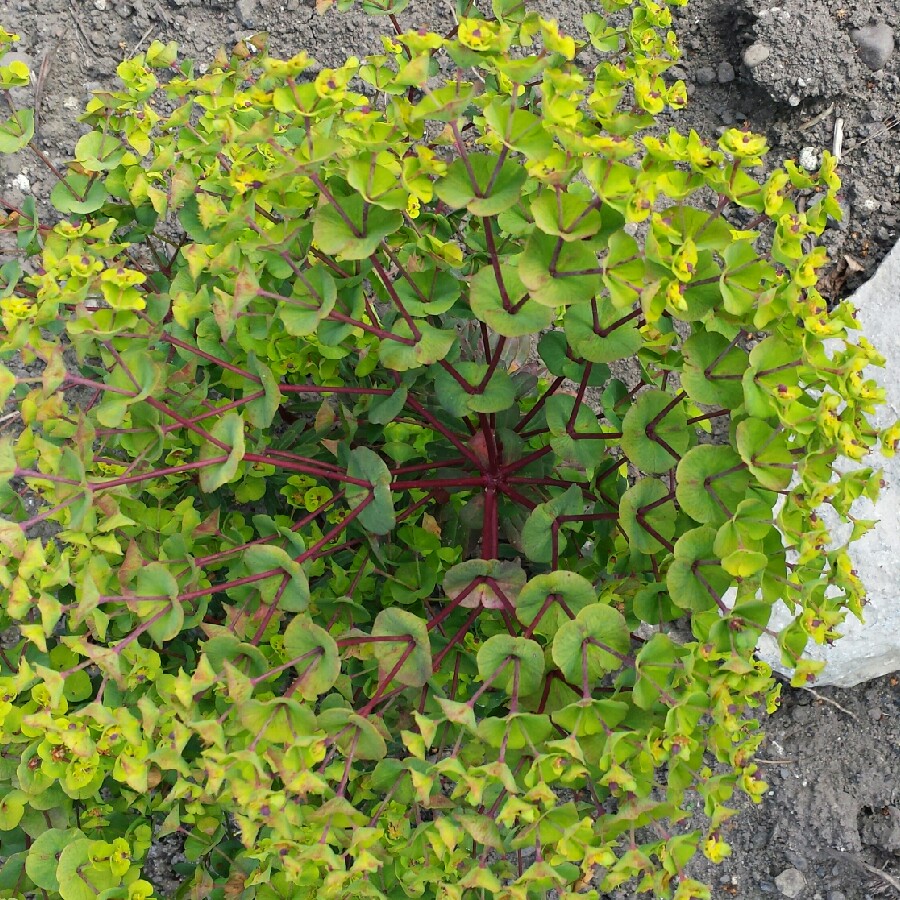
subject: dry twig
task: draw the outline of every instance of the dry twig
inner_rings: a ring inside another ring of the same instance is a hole
[[[825,119],[833,112],[835,106],[833,102],[823,111],[801,125],[798,130],[801,132],[807,131]]]
[[[859,719],[856,714],[844,707],[832,699],[822,695],[813,689],[805,686],[801,686],[801,689],[811,694],[819,700],[832,706],[852,718],[854,721],[859,722]]]
[[[900,115],[895,114],[886,118],[882,124],[883,126],[880,130],[861,140],[856,141],[846,152],[845,155],[853,152],[858,148],[866,144],[870,141],[882,136],[886,134],[900,125]]]
[[[52,42],[44,53],[35,83],[34,98],[34,126],[35,136],[38,136],[41,123],[40,114],[41,102],[50,68],[52,59],[56,49],[56,43]]]

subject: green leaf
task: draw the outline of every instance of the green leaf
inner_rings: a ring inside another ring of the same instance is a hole
[[[531,212],[538,229],[547,234],[561,237],[564,241],[573,241],[597,235],[603,225],[601,210],[598,203],[594,203],[589,196],[585,198],[576,194],[577,185],[573,185],[566,191],[559,190],[554,187],[545,187],[537,197],[530,202]],[[609,209],[609,217],[615,216],[620,224],[624,224],[624,218],[619,214]]]
[[[631,309],[640,299],[647,277],[646,264],[634,238],[623,231],[618,231],[609,238],[608,251],[603,263],[602,281],[608,291],[613,307],[623,311]]]
[[[121,881],[112,872],[109,865],[100,860],[91,862],[91,850],[95,842],[87,839],[70,842],[63,850],[60,856],[57,872],[59,883],[59,892],[62,900],[97,900],[105,891],[118,885]]]
[[[746,496],[750,483],[750,474],[740,457],[731,447],[720,445],[701,445],[688,450],[676,469],[676,500],[685,513],[699,523],[719,525],[734,514],[738,505]]]
[[[708,525],[684,533],[675,544],[674,559],[666,576],[666,584],[673,602],[680,608],[700,612],[715,607],[732,583],[732,579],[722,568],[714,550],[716,530]]]
[[[429,365],[446,358],[456,338],[456,333],[448,329],[440,329],[420,320],[416,324],[420,335],[413,344],[389,339],[383,339],[379,346],[379,359],[383,365],[390,369],[401,372]],[[414,337],[411,328],[405,320],[400,320],[394,323],[393,333],[399,337],[410,340]]]
[[[211,436],[226,445],[225,449],[207,440],[201,447],[200,460],[209,460],[225,456],[224,460],[208,465],[199,471],[200,489],[208,494],[234,479],[245,452],[243,418],[236,412],[228,412],[219,419],[209,432]]]
[[[12,440],[6,436],[0,439],[0,486],[5,486],[14,475],[17,467],[14,448]]]
[[[64,214],[71,214],[86,215],[99,209],[107,200],[109,195],[102,181],[96,176],[90,176],[71,171],[55,185],[50,194],[50,201],[57,210]]]
[[[261,387],[264,392],[264,396],[245,404],[244,408],[247,419],[254,427],[262,429],[268,428],[272,423],[282,400],[278,386],[278,382],[267,365],[261,362],[254,354],[250,353],[247,360],[247,369],[260,379],[262,385],[253,383],[246,389],[246,393],[251,394],[257,393]]]
[[[538,504],[530,513],[521,533],[522,548],[527,557],[535,562],[548,563],[552,561],[553,537],[556,532],[557,550],[558,554],[562,554],[566,549],[568,541],[565,530],[561,529],[557,520],[560,515],[576,515],[585,509],[580,488],[573,486],[567,490],[543,504]],[[579,523],[575,523],[569,528],[573,528]]]
[[[620,501],[620,523],[628,538],[633,551],[645,554],[654,554],[665,547],[660,540],[671,541],[675,532],[675,509],[671,499],[663,500],[669,496],[669,490],[659,479],[643,478],[625,492]]]
[[[752,473],[766,489],[778,491],[786,489],[789,485],[795,468],[794,458],[788,441],[789,433],[784,430],[777,430],[766,422],[756,418],[748,418],[738,424],[735,434],[736,447],[741,457]]]
[[[552,651],[553,660],[565,677],[575,685],[582,685],[586,671],[589,686],[604,675],[623,667],[623,657],[629,653],[631,648],[631,638],[624,616],[611,606],[595,602],[581,610],[575,618],[562,625],[553,640]]]
[[[739,408],[743,400],[742,377],[749,363],[746,352],[721,335],[713,332],[700,332],[692,335],[683,345],[684,367],[681,374],[681,384],[690,399],[695,403],[735,410]]]
[[[370,760],[375,761],[385,758],[387,751],[385,740],[373,723],[348,709],[339,707],[323,710],[317,718],[318,728],[335,737],[338,747],[346,756],[353,747],[354,758],[361,760]]]
[[[453,209],[464,207],[471,213],[478,216],[495,216],[519,202],[522,187],[527,177],[524,167],[511,160],[507,160],[498,167],[498,159],[495,155],[486,153],[467,153],[466,158],[456,159],[448,168],[446,174],[435,182],[434,189],[436,196]]]
[[[251,575],[255,575],[275,570],[275,574],[270,578],[256,582],[256,587],[263,595],[265,602],[272,602],[280,591],[279,608],[291,612],[304,612],[309,604],[309,588],[307,576],[300,564],[290,557],[284,549],[270,544],[258,544],[245,548],[240,559]],[[287,576],[287,583],[281,587]]]
[[[0,124],[0,153],[9,154],[15,153],[27,146],[34,136],[34,111],[29,109],[22,109],[16,111],[12,116]]]
[[[551,326],[556,316],[555,310],[526,298],[528,293],[519,276],[517,261],[521,257],[500,263],[500,276],[505,292],[505,299],[501,291],[496,274],[491,266],[481,267],[470,281],[469,300],[473,314],[501,336],[512,338],[535,334]]]
[[[0,797],[0,831],[10,831],[18,826],[24,814],[28,797],[22,790],[13,789],[5,792],[4,796]]]
[[[293,290],[288,300],[277,304],[277,313],[288,334],[300,337],[308,336],[314,333],[322,321],[333,311],[337,298],[337,289],[334,279],[324,265],[313,265],[305,268],[293,279]]]
[[[95,173],[112,169],[116,167],[124,156],[126,151],[120,140],[111,135],[98,131],[91,131],[81,137],[77,142],[75,148],[75,158],[84,170]]]
[[[664,391],[648,390],[639,396],[624,418],[623,425],[622,449],[633,464],[642,471],[653,474],[666,472],[677,464],[690,446],[692,436],[688,426],[683,402]]]
[[[360,513],[358,520],[362,527],[377,535],[386,534],[394,528],[396,522],[391,487],[391,476],[386,464],[375,452],[366,447],[357,447],[350,452],[347,473],[350,478],[367,481],[370,487],[347,483],[345,491],[348,504],[353,511],[366,502],[366,508]]]
[[[25,866],[27,859],[27,851],[21,851],[10,855],[0,865],[0,892],[9,892],[8,896],[15,896],[10,892],[30,887],[25,870]]]
[[[286,628],[283,636],[285,657],[288,661],[295,660],[294,665],[298,675],[293,684],[298,695],[306,700],[313,701],[333,686],[341,671],[341,663],[337,646],[333,638],[322,628],[314,624],[308,616],[296,616]]]
[[[384,238],[398,230],[403,225],[403,217],[399,211],[366,204],[362,196],[352,195],[348,197],[337,196],[336,200],[340,210],[328,201],[319,206],[313,217],[313,238],[323,253],[334,256],[341,260],[361,260],[371,256]]]
[[[84,838],[83,832],[76,828],[65,829],[50,828],[38,836],[29,848],[25,866],[26,874],[38,888],[54,892],[59,891],[60,885],[57,875],[58,862],[64,848]]]
[[[748,578],[765,569],[770,559],[763,550],[763,543],[746,532],[735,519],[725,523],[718,529],[713,546],[715,555],[721,559],[722,569],[739,578]]]
[[[519,275],[524,286],[529,290],[531,298],[538,303],[553,308],[586,302],[599,294],[601,284],[597,249],[585,242],[567,243],[557,238],[535,230],[529,238],[524,251],[519,258]],[[572,274],[587,271],[594,274]]]
[[[184,624],[184,607],[178,599],[179,587],[176,580],[163,563],[151,562],[141,567],[137,575],[135,594],[139,598],[161,598],[153,601],[135,601],[131,604],[139,617],[145,621],[161,615],[148,629],[148,632],[158,646],[173,639],[180,633]]]
[[[394,390],[392,394],[385,396],[375,396],[370,404],[367,415],[369,422],[375,424],[384,425],[394,420],[404,408],[408,395],[408,388],[401,385]]]
[[[289,746],[301,735],[311,734],[316,728],[316,717],[310,708],[290,697],[275,697],[267,700],[247,699],[239,704],[238,709],[241,723],[254,737],[276,745]]]
[[[396,280],[393,284],[393,288],[408,313],[415,318],[425,318],[430,315],[441,315],[449,311],[461,296],[462,283],[450,273],[429,267],[421,271],[410,272],[406,271],[403,278]],[[374,285],[377,290],[383,287],[378,280]],[[387,301],[388,296],[385,290],[384,295]]]
[[[569,622],[583,610],[597,601],[597,591],[589,580],[574,571],[564,569],[535,576],[525,586],[519,595],[516,612],[519,621],[539,634],[551,637],[565,624]]]
[[[660,632],[653,635],[637,654],[635,667],[638,677],[633,689],[632,696],[635,704],[641,709],[650,709],[659,697],[660,689],[665,689],[669,683],[674,668],[673,663],[679,658],[679,648],[667,634]]]
[[[447,597],[452,601],[465,594],[459,605],[464,608],[508,609],[516,607],[520,592],[526,581],[525,572],[517,561],[502,561],[494,559],[470,559],[453,566],[446,572],[442,586]]]
[[[540,117],[529,111],[518,107],[512,108],[507,99],[498,96],[484,107],[483,113],[489,126],[507,146],[524,154],[528,159],[545,160],[554,147],[552,136],[545,130],[544,123]]]
[[[756,308],[761,295],[775,276],[774,268],[762,259],[753,243],[749,241],[736,241],[727,247],[723,253],[725,264],[720,281],[720,288],[725,310],[736,316],[743,316]]]
[[[384,609],[376,617],[372,630],[373,636],[395,636],[407,638],[406,642],[380,642],[376,645],[380,678],[385,679],[405,657],[405,661],[393,675],[393,679],[407,686],[420,687],[431,677],[432,671],[431,645],[426,624],[423,620],[405,610],[393,609]]]
[[[497,413],[512,407],[516,398],[516,385],[508,372],[498,367],[492,373],[490,379],[482,390],[478,390],[489,370],[487,364],[472,362],[457,362],[453,367],[463,380],[477,390],[470,394],[451,373],[442,368],[435,370],[434,383],[437,399],[444,408],[454,416],[461,418],[470,413]]]
[[[566,335],[559,331],[548,331],[542,335],[538,343],[538,354],[549,372],[555,376],[562,376],[578,384],[582,382],[587,364],[582,360],[575,360],[571,358],[573,354]],[[587,381],[588,387],[604,387],[609,380],[610,370],[605,364],[593,364]],[[585,308],[583,307],[572,307],[569,311]]]
[[[515,637],[504,634],[498,634],[488,639],[479,649],[477,655],[477,663],[479,675],[482,681],[486,681],[502,670],[502,674],[492,682],[493,686],[511,695],[516,681],[518,685],[518,696],[522,697],[534,693],[539,689],[544,670],[544,656],[540,646],[534,641],[521,637]]]
[[[579,356],[592,363],[605,363],[634,357],[643,345],[643,339],[638,328],[638,314],[634,311],[622,312],[604,297],[589,304],[581,304],[567,308],[564,320],[565,333],[572,350]]]

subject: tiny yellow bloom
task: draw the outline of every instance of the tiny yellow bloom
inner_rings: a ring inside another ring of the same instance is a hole
[[[718,863],[731,854],[731,849],[729,845],[720,839],[718,835],[713,834],[708,837],[703,846],[703,854],[714,863]]]
[[[408,216],[412,219],[417,218],[420,214],[421,205],[418,197],[413,194],[410,194],[407,201],[406,209]]]

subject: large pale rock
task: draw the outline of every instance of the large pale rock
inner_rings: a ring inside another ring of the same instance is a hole
[[[850,616],[842,628],[844,636],[830,648],[810,644],[807,652],[811,658],[826,660],[826,668],[816,683],[848,687],[900,669],[900,458],[899,454],[889,461],[876,454],[863,463],[883,468],[884,489],[877,503],[860,502],[853,512],[860,519],[879,519],[877,526],[854,545],[852,553],[856,569],[868,592],[864,624]],[[854,294],[852,299],[864,334],[886,358],[886,368],[872,372],[886,389],[886,404],[872,420],[880,428],[900,419],[900,246],[899,242],[871,279]],[[764,637],[759,648],[761,657],[780,670],[778,649],[772,639]],[[776,631],[790,618],[784,607],[775,610],[771,626]],[[847,532],[833,527],[834,537],[846,539]]]

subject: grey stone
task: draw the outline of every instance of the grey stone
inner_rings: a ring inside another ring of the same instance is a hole
[[[889,59],[894,50],[895,43],[892,28],[883,22],[851,31],[851,38],[857,47],[860,59],[870,70],[875,71],[882,69]]]
[[[897,581],[897,560],[900,555],[900,455],[887,460],[875,452],[858,464],[881,468],[884,487],[876,503],[861,499],[853,507],[854,518],[877,520],[877,524],[850,548],[857,573],[867,591],[867,603],[864,609],[864,624],[850,614],[841,627],[843,636],[831,646],[809,645],[806,654],[811,658],[825,661],[825,667],[816,684],[848,687],[900,670],[900,588]],[[871,278],[852,295],[849,302],[856,309],[861,331],[886,358],[885,368],[871,370],[871,376],[886,390],[886,401],[871,418],[874,427],[881,429],[893,424],[900,411],[900,303],[896,300],[900,289],[900,246],[898,242]],[[837,546],[849,537],[850,526],[839,522],[824,509],[822,515]],[[760,656],[782,672],[779,649],[771,638],[765,635],[760,644]],[[793,618],[783,606],[778,605],[768,625],[777,632]]]
[[[256,23],[257,4],[255,0],[238,0],[236,8],[239,21],[245,27],[250,28],[255,27]]]
[[[728,61],[724,61],[719,64],[717,71],[717,78],[720,84],[724,84],[729,83],[735,79],[735,72],[733,66]]]
[[[794,868],[788,868],[775,878],[775,883],[780,893],[784,896],[790,898],[798,898],[806,885],[806,880],[801,872]]]
[[[697,69],[694,74],[694,78],[697,83],[701,85],[708,85],[713,83],[716,79],[716,72],[710,67],[705,66]]]
[[[771,55],[771,48],[767,45],[760,42],[753,43],[744,51],[743,58],[743,62],[749,69],[753,69],[763,63]]]
[[[847,900],[846,896],[843,892],[839,891],[831,891],[828,895],[828,900]]]

